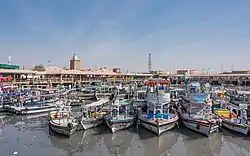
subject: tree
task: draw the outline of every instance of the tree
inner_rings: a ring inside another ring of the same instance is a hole
[[[45,69],[43,65],[41,63],[40,65],[36,65],[33,70],[38,71],[45,71]]]

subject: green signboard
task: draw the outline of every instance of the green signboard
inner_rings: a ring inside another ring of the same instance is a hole
[[[20,66],[16,65],[2,64],[0,64],[0,65],[0,69],[19,69],[19,67]]]

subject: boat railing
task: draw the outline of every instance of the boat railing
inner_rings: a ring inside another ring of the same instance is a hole
[[[161,118],[165,119],[169,119],[169,114],[167,113],[158,113],[156,114],[152,113],[148,113],[147,115],[148,119]]]

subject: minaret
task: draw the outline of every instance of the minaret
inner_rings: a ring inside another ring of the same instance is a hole
[[[73,70],[79,70],[80,68],[80,60],[75,53],[70,61],[70,69]]]

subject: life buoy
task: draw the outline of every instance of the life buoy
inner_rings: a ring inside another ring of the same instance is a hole
[[[68,123],[67,126],[67,127],[69,130],[73,129],[73,124],[72,123]]]
[[[197,121],[196,125],[196,129],[199,130],[200,129],[200,125]]]

